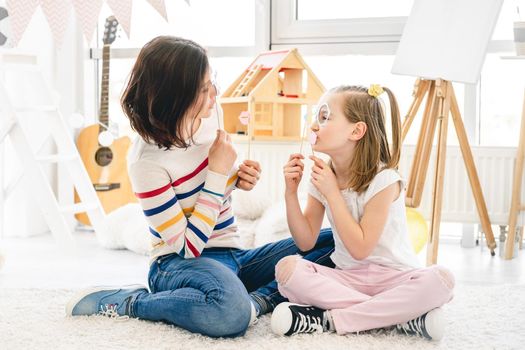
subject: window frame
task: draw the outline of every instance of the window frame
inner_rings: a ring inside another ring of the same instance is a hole
[[[375,42],[380,43],[399,42],[405,23],[407,17],[388,17],[368,18],[321,20],[297,20],[297,0],[271,0],[272,28],[271,45],[296,44],[315,44],[338,43],[354,43]]]

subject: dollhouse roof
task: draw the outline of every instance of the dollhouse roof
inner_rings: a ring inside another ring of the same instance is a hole
[[[285,57],[288,55],[291,50],[284,50],[280,51],[270,51],[259,54],[246,70],[248,70],[257,65],[262,65],[261,69],[264,70],[268,69],[272,69],[277,66],[284,61]]]
[[[258,90],[262,89],[267,82],[275,75],[284,70],[291,69],[305,69],[307,71],[312,83],[318,86],[316,90],[322,91],[326,91],[323,85],[308,66],[299,53],[297,49],[293,49],[271,51],[260,53],[233,83],[224,92],[223,97],[229,98],[251,69],[259,65],[261,71],[268,71],[265,75],[251,90],[248,94],[249,97],[257,94]]]

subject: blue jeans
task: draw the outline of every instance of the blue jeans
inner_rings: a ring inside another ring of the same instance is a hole
[[[130,316],[147,320],[167,322],[193,332],[213,337],[233,337],[243,335],[248,327],[250,319],[252,297],[266,305],[264,309],[260,309],[261,314],[272,310],[279,303],[287,300],[278,291],[275,276],[275,266],[282,257],[300,253],[305,259],[328,266],[333,266],[330,256],[334,248],[333,236],[330,229],[323,229],[320,234],[315,248],[307,252],[301,252],[291,238],[268,244],[258,248],[247,250],[227,248],[209,248],[204,250],[199,258],[185,259],[176,254],[171,254],[159,257],[150,267],[149,278],[150,293],[139,293],[130,302]]]

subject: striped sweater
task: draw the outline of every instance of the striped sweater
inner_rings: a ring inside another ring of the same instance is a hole
[[[159,149],[156,145],[148,144],[139,137],[135,141],[129,152],[128,159],[129,174],[133,189],[148,222],[152,245],[151,256],[153,260],[162,255],[176,253],[185,258],[198,258],[204,248],[217,247],[227,247],[240,248],[238,233],[231,205],[231,194],[237,179],[237,167],[233,168],[229,177],[208,170],[208,151],[216,135],[216,120],[212,118],[202,119],[201,125],[193,137],[195,142],[187,149],[173,148],[169,150]]]

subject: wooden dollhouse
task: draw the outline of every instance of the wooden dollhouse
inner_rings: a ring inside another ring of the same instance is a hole
[[[324,92],[325,88],[304,61],[296,49],[260,53],[255,59],[223,94],[219,100],[224,112],[224,127],[227,132],[258,140],[299,140],[302,134],[301,121],[303,116],[308,116],[307,121],[309,121],[313,107]]]

